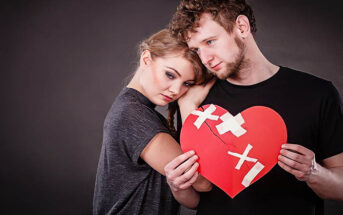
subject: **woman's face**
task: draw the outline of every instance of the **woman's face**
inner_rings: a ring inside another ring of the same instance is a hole
[[[144,93],[143,93],[150,101],[159,106],[163,106],[178,99],[180,97],[193,85],[195,84],[195,76],[194,69],[191,63],[187,59],[183,58],[181,54],[176,55],[172,55],[165,57],[157,57],[153,59],[149,55],[148,61],[144,63],[146,63],[144,72],[141,81],[141,85],[143,89]]]

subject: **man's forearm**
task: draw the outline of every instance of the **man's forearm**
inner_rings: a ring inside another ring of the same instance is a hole
[[[343,167],[335,167],[328,169],[318,164],[316,170],[314,170],[310,177],[310,178],[307,182],[308,186],[320,197],[324,199],[329,199],[334,200],[343,201]]]

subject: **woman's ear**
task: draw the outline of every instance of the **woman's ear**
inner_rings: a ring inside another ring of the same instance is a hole
[[[236,20],[236,28],[238,32],[238,36],[239,34],[242,39],[243,39],[247,38],[250,33],[250,26],[249,19],[244,15],[239,15]]]
[[[140,59],[140,64],[143,66],[148,66],[150,65],[152,61],[151,52],[148,50],[146,50],[142,52]]]

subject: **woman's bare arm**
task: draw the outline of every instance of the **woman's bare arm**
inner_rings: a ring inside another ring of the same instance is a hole
[[[191,156],[191,152],[183,153],[179,145],[172,136],[166,133],[159,133],[151,140],[141,153],[140,157],[154,169],[163,175],[166,175],[165,166],[172,161],[180,155],[187,155],[188,160],[182,165],[178,165],[179,170],[182,166],[187,173],[183,172],[185,176],[188,180],[183,182],[190,185],[177,190],[171,189],[176,200],[181,204],[189,208],[194,208],[198,205],[199,199],[199,195],[196,190],[195,191],[191,185],[197,180],[198,176],[197,169],[198,165],[196,161],[197,157],[194,153]],[[203,188],[200,182],[199,189],[206,190],[206,184]],[[169,174],[176,170],[168,169],[167,170]]]

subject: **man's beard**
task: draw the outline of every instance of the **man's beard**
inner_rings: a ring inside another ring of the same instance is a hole
[[[234,39],[237,46],[239,50],[239,52],[235,57],[234,61],[229,63],[226,63],[225,71],[223,73],[215,74],[219,79],[224,80],[228,79],[229,78],[233,78],[237,76],[240,71],[244,68],[246,64],[245,55],[245,44],[237,37],[234,38]]]

